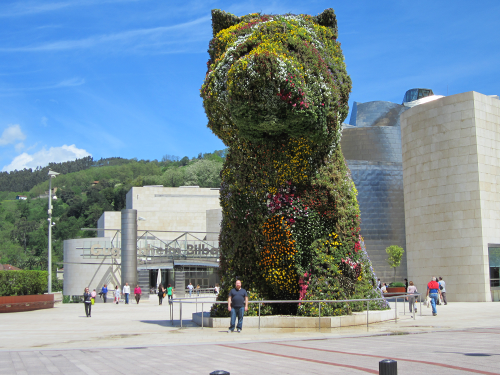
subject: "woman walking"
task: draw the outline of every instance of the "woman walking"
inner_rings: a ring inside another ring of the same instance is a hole
[[[136,285],[135,290],[134,288],[134,293],[137,305],[138,304],[139,304],[140,299],[141,297],[142,291],[140,287],[138,286],[140,285]]]
[[[159,301],[159,305],[162,305],[162,301],[164,296],[164,289],[162,284],[161,283],[158,289],[158,295]]]
[[[91,317],[91,302],[92,297],[88,287],[87,286],[84,290],[84,294],[83,295],[84,299],[85,311],[87,317]]]
[[[114,302],[115,300],[116,304],[118,304],[120,300],[120,289],[117,284],[115,287],[114,296]]]
[[[415,300],[416,298],[415,294],[418,293],[416,286],[415,287],[413,281],[410,281],[409,284],[407,292],[410,295],[406,297],[409,302],[409,308],[410,314],[414,308],[415,314],[417,313],[417,309],[415,304]]]

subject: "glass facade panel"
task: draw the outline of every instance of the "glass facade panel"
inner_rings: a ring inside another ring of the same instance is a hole
[[[411,89],[406,92],[404,97],[403,102],[409,102],[417,100],[425,97],[434,95],[432,90],[430,89]]]
[[[500,247],[488,247],[489,257],[490,280],[490,287],[500,287]]]

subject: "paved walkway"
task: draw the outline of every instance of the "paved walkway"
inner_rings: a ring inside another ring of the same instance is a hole
[[[233,374],[345,374],[378,373],[378,362],[387,357],[398,361],[399,374],[437,373],[442,374],[500,374],[500,303],[452,303],[438,308],[438,316],[433,317],[427,308],[414,320],[403,314],[402,303],[398,308],[399,319],[362,327],[317,330],[297,329],[244,329],[242,333],[228,333],[220,329],[200,328],[186,320],[196,309],[195,305],[183,305],[186,328],[180,329],[178,306],[176,306],[173,326],[168,319],[168,304],[158,306],[155,298],[137,305],[133,302],[129,305],[95,304],[91,318],[85,317],[82,304],[62,304],[53,309],[0,315],[0,374],[207,374],[217,369],[223,369]]]

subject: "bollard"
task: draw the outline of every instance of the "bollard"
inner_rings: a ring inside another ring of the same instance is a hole
[[[230,373],[226,371],[222,370],[217,370],[212,372],[211,371],[210,375],[230,375]]]
[[[379,362],[379,375],[397,375],[397,361],[392,360],[388,359],[385,359]]]

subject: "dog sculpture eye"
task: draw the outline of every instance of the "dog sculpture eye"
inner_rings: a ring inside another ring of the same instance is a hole
[[[222,288],[219,298],[224,299],[238,277],[252,293],[251,298],[278,299],[341,299],[351,297],[358,283],[364,283],[363,290],[369,291],[373,276],[368,258],[364,257],[362,242],[359,236],[359,212],[355,190],[339,146],[341,125],[348,113],[348,96],[351,88],[337,36],[336,18],[333,10],[329,9],[315,17],[304,15],[270,15],[252,14],[239,17],[217,10],[212,11],[213,38],[209,45],[208,71],[201,90],[209,127],[229,148],[222,172],[222,183],[220,193],[223,216],[219,241],[220,253],[220,273]],[[275,312],[318,316],[314,305],[285,304],[265,308]],[[337,315],[345,311],[328,306],[323,314]],[[224,314],[214,306],[213,314]]]

